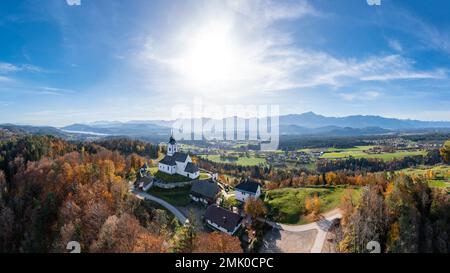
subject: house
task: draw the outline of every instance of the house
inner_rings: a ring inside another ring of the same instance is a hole
[[[204,218],[208,226],[214,229],[221,231],[230,235],[234,235],[239,228],[241,227],[243,218],[238,214],[231,211],[225,209],[216,205],[212,205],[207,208]]]
[[[149,166],[148,165],[146,161],[141,168],[139,170],[139,174],[142,178],[143,177],[149,174],[150,172]]]
[[[220,190],[220,189],[217,183],[203,180],[199,180],[201,181],[197,181],[193,184],[191,188],[190,195],[191,199],[197,202],[200,202],[204,204],[211,204],[215,202],[219,194]]]
[[[178,150],[178,146],[173,136],[171,136],[167,145],[167,153],[165,157],[159,162],[158,166],[158,170],[165,173],[172,175],[177,174],[193,179],[199,178],[199,170],[197,165],[193,163],[189,155]]]
[[[242,202],[245,202],[247,198],[251,197],[255,198],[259,198],[261,194],[261,185],[258,183],[249,179],[246,179],[246,180],[242,182],[235,187],[236,195],[236,199]]]
[[[143,191],[147,191],[152,187],[153,183],[153,177],[149,176],[141,176],[143,177],[139,177],[137,181],[138,188]]]

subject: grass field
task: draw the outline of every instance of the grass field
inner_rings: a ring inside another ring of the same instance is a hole
[[[306,148],[296,150],[299,152],[303,152],[308,153],[321,151],[326,152],[338,152],[342,151],[342,152],[361,151],[370,149],[377,146],[369,145],[365,145],[367,146],[357,146],[350,148],[337,148],[333,147],[325,148]]]
[[[413,168],[412,168],[403,169],[397,172],[401,173],[404,173],[408,175],[417,175],[422,176],[429,172],[430,170],[434,172],[435,176],[440,177],[443,179],[445,179],[449,180],[450,178],[450,165],[438,165],[436,166],[417,166]]]
[[[329,188],[287,188],[271,190],[266,192],[265,195],[264,201],[269,211],[269,218],[275,221],[288,224],[303,224],[308,222],[308,220],[305,216],[305,201],[307,197],[311,197],[317,194],[321,201],[321,211],[325,212],[333,209],[339,207],[341,201],[346,189],[341,187],[333,187]],[[353,194],[359,199],[360,189],[353,189]]]
[[[415,176],[423,178],[428,180],[430,187],[445,188],[450,187],[450,165],[439,165],[437,166],[418,166],[413,168],[409,168],[398,171],[398,173],[403,173],[410,176]],[[433,177],[430,177],[430,173],[431,175]]]
[[[263,165],[266,164],[266,160],[263,158],[254,157],[254,156],[249,157],[245,157],[245,156],[240,157],[235,161],[222,160],[222,159],[220,155],[201,155],[200,157],[204,158],[217,163],[224,163],[237,165],[244,166],[255,166],[263,164]]]
[[[399,151],[391,153],[372,154],[364,152],[364,151],[375,146],[358,146],[358,147],[346,149],[341,149],[329,148],[327,152],[323,154],[320,158],[327,159],[338,159],[351,157],[358,158],[371,158],[380,159],[386,161],[391,161],[397,158],[403,158],[409,156],[426,155],[426,151],[422,150],[418,151]]]
[[[211,176],[208,174],[200,171],[199,178],[197,179],[203,180],[207,179]]]
[[[151,167],[149,168],[150,170],[151,175],[155,175],[158,171],[158,167]]]
[[[185,206],[189,204],[191,200],[189,196],[190,190],[190,186],[188,187],[179,188],[173,189],[162,189],[155,187],[152,188],[147,192],[166,201],[175,206]]]
[[[357,151],[361,151],[368,150],[375,147],[376,146],[371,145],[368,145],[364,146],[357,146],[350,148],[336,148],[332,147],[327,149],[327,151],[331,152],[338,151],[346,152]]]
[[[178,174],[174,174],[172,175],[164,173],[160,171],[157,171],[154,175],[155,177],[160,179],[165,182],[169,183],[180,182],[185,182],[193,180],[191,179],[186,177]]]
[[[433,188],[433,187],[436,188],[450,188],[450,182],[446,182],[442,180],[428,180],[428,182],[429,186]]]
[[[150,173],[154,176],[163,180],[166,182],[181,182],[193,180],[188,178],[177,174],[173,175],[169,175],[158,171],[158,167],[150,167]],[[200,171],[199,178],[197,179],[207,179],[211,176],[210,175],[204,172]]]

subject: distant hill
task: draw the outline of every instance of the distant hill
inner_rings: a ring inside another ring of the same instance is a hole
[[[329,117],[316,114],[312,112],[307,113],[286,115],[280,116],[279,123],[280,135],[323,136],[353,136],[376,135],[387,134],[401,132],[412,132],[436,130],[450,130],[450,122],[446,121],[433,121],[407,120],[391,118],[387,118],[379,116],[370,116],[359,115],[343,117]],[[105,137],[123,136],[158,142],[165,140],[170,133],[172,124],[176,121],[152,120],[144,121],[131,121],[127,122],[111,121],[101,121],[89,123],[78,123],[60,128],[45,126],[34,126],[7,124],[0,125],[0,129],[4,128],[12,132],[23,132],[33,134],[48,134],[68,139],[93,139]],[[247,126],[246,131],[248,131],[248,120],[242,118],[234,117],[234,120],[244,122]],[[206,118],[201,119],[204,124],[212,119]]]
[[[406,131],[426,129],[450,128],[450,122],[446,121],[430,121],[406,120],[376,116],[367,116],[359,115],[343,117],[329,117],[316,114],[312,112],[307,113],[286,115],[280,116],[280,133],[284,135],[290,134],[297,135],[318,135],[341,136],[375,135]],[[108,135],[143,136],[155,135],[160,136],[168,135],[171,127],[174,121],[154,120],[149,120],[145,121],[113,122],[105,121],[87,124],[75,124],[61,128],[64,130],[80,132],[88,132]],[[242,118],[234,117],[235,121],[244,121],[247,125],[248,121]],[[212,119],[206,118],[200,119],[205,123]]]
[[[120,122],[106,123],[91,123],[90,125],[82,124],[75,124],[60,128],[67,132],[86,132],[94,134],[109,135],[120,135],[137,137],[142,136],[155,135],[168,135],[170,132],[170,128],[162,126],[147,122],[132,121],[124,123]]]
[[[316,128],[311,128],[303,127],[295,125],[280,125],[280,130],[281,134],[286,135],[312,135],[310,136],[318,135],[341,136],[351,136],[374,135],[378,135],[382,134],[393,133],[394,131],[377,127],[356,128],[346,127],[331,126],[327,126]]]
[[[58,128],[53,127],[49,126],[34,126],[26,125],[4,124],[0,124],[0,130],[7,134],[18,135],[24,135],[28,134],[39,135],[50,135],[68,140],[90,140],[99,138],[98,135],[91,134],[84,132],[77,133],[75,132],[66,132]]]
[[[54,127],[46,126],[34,126],[26,125],[4,124],[0,124],[0,128],[11,132],[17,134],[24,134],[29,133],[27,134],[46,135],[51,135],[59,137],[64,138],[67,136],[64,132]]]
[[[407,120],[368,115],[357,115],[342,117],[328,117],[310,112],[300,114],[295,114],[280,116],[280,125],[295,125],[310,128],[317,128],[331,126],[357,128],[377,127],[390,130],[422,129],[429,128],[450,128],[450,121],[423,121],[406,119]]]

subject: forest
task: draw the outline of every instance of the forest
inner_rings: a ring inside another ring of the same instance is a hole
[[[242,252],[239,239],[220,233],[205,233],[197,231],[193,226],[180,226],[170,214],[156,205],[136,198],[129,192],[129,178],[134,176],[138,168],[151,159],[136,154],[145,151],[154,151],[153,146],[143,145],[139,142],[124,139],[98,143],[71,143],[51,136],[9,135],[0,141],[0,252],[68,252],[66,248],[68,241],[78,241],[83,252]]]
[[[360,202],[355,202],[349,195],[344,204],[345,211],[338,234],[338,252],[367,252],[367,245],[371,240],[380,243],[382,252],[403,253],[450,253],[450,197],[445,191],[430,188],[425,181],[415,181],[407,176],[399,176],[394,179],[389,180],[379,177],[373,180],[363,191]]]
[[[333,160],[319,159],[315,164],[315,170],[298,167],[293,169],[281,168],[275,168],[271,166],[245,166],[223,163],[219,163],[203,158],[199,162],[199,166],[205,169],[215,171],[222,175],[222,180],[233,186],[239,182],[241,178],[250,177],[266,182],[267,187],[271,189],[281,187],[294,187],[312,185],[366,185],[374,173],[381,172],[389,173],[406,168],[421,165],[434,165],[444,162],[438,149],[429,152],[424,156],[406,157],[389,161],[384,161],[380,159],[364,158],[350,158]],[[228,175],[235,178],[227,177],[223,175]]]
[[[24,135],[1,132],[0,145],[0,252],[67,252],[66,246],[69,241],[79,241],[83,252],[173,252],[177,253],[208,252],[244,252],[239,238],[216,232],[208,233],[197,230],[194,225],[181,226],[171,214],[157,204],[137,199],[129,191],[129,182],[134,181],[139,168],[145,163],[152,164],[161,151],[157,145],[123,138],[89,142],[70,142],[51,136]],[[261,182],[265,191],[281,188],[324,187],[357,187],[362,189],[360,198],[347,193],[342,199],[343,218],[336,232],[336,247],[339,252],[365,252],[367,243],[374,240],[380,243],[383,252],[450,252],[450,195],[443,188],[431,188],[423,177],[413,177],[394,171],[402,168],[423,164],[450,164],[450,142],[446,142],[441,149],[430,151],[425,157],[407,158],[390,162],[367,159],[347,159],[317,162],[317,170],[275,168],[268,166],[252,166],[247,167],[216,163],[194,158],[202,168],[218,172],[222,181],[234,186],[242,178],[251,177]],[[314,199],[309,200],[305,207],[314,207]],[[261,233],[264,228],[256,226],[251,227]],[[258,215],[266,213],[264,208]],[[246,210],[251,210],[246,203]]]

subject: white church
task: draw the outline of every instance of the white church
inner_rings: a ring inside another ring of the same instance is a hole
[[[197,165],[192,162],[192,160],[188,154],[178,151],[178,145],[172,135],[167,145],[167,154],[159,163],[158,167],[159,171],[169,174],[174,175],[172,174],[177,174],[193,179],[199,178],[199,170]]]

